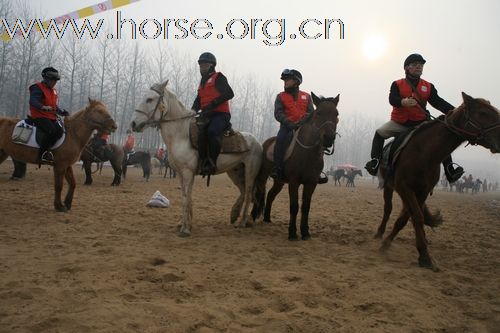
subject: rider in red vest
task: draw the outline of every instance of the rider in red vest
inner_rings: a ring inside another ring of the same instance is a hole
[[[58,107],[58,97],[57,92],[54,87],[60,78],[58,71],[52,67],[48,67],[42,70],[42,76],[43,80],[34,84],[29,87],[30,97],[29,101],[30,111],[30,118],[40,132],[38,136],[40,139],[39,161],[46,163],[53,163],[54,160],[52,152],[48,149],[63,135],[63,129],[57,121],[57,114],[63,116],[67,116],[68,112]]]
[[[276,137],[276,141],[274,149],[274,166],[271,175],[272,178],[284,179],[284,157],[290,137],[293,131],[299,127],[306,118],[306,116],[314,111],[312,100],[310,95],[303,91],[299,90],[299,87],[302,82],[302,76],[300,72],[294,69],[285,69],[281,74],[281,78],[284,82],[284,91],[278,94],[275,101],[275,110],[274,112],[275,118],[280,124],[280,128]]]
[[[106,147],[108,143],[109,137],[109,132],[108,132],[104,130],[98,130],[94,135],[92,139],[91,140],[91,146],[93,149],[93,153],[96,157],[102,161],[104,161],[110,159],[113,152],[111,148]]]
[[[208,175],[216,173],[216,162],[221,150],[223,132],[231,128],[230,121],[231,115],[228,101],[234,97],[233,90],[229,85],[226,77],[221,73],[216,71],[215,67],[217,63],[215,57],[212,53],[206,52],[200,55],[198,62],[200,68],[201,78],[197,96],[191,108],[195,111],[202,110],[197,122],[199,130],[198,137],[198,150],[202,175]]]
[[[391,120],[378,128],[373,139],[372,145],[371,156],[372,160],[367,163],[365,167],[370,174],[374,176],[378,173],[379,162],[382,156],[384,140],[388,138],[396,136],[425,121],[429,120],[430,113],[426,108],[428,102],[435,108],[445,114],[455,107],[440,97],[434,85],[420,78],[422,74],[424,65],[426,61],[420,54],[410,54],[404,62],[405,78],[393,82],[390,90],[389,101],[393,108],[391,115]],[[457,181],[462,176],[464,172],[463,168],[459,166],[455,168],[450,155],[443,162],[446,177],[450,183]]]

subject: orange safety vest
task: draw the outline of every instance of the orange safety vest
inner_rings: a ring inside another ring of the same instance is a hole
[[[57,91],[54,89],[47,86],[41,82],[37,82],[36,85],[42,90],[43,94],[43,98],[40,102],[45,106],[51,106],[55,110],[57,109],[58,99]],[[30,105],[30,114],[32,118],[45,118],[53,120],[56,120],[56,116],[55,113],[46,112],[34,107]]]
[[[131,151],[133,150],[135,142],[135,137],[131,134],[130,133],[127,137],[124,147],[126,150]]]
[[[285,115],[289,121],[296,122],[300,121],[305,115],[310,102],[310,96],[308,93],[301,91],[298,92],[297,100],[294,100],[293,95],[289,93],[285,92],[281,92],[279,95],[284,108]]]
[[[426,105],[431,92],[431,83],[421,79],[420,80],[416,88],[419,94],[419,96],[413,92],[412,88],[408,82],[404,78],[396,81],[399,91],[401,98],[413,97],[417,100],[419,100]],[[403,124],[409,121],[423,121],[427,119],[427,115],[418,103],[415,107],[393,107],[390,119],[398,123]]]
[[[205,83],[204,85],[200,85],[198,89],[198,95],[200,98],[200,104],[202,109],[208,105],[212,101],[216,98],[220,96],[220,92],[216,88],[215,83],[217,78],[220,73],[215,71]],[[219,112],[230,112],[229,107],[229,102],[225,101],[215,107],[212,111]]]

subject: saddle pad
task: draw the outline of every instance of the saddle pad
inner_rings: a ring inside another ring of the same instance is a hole
[[[33,128],[33,132],[30,138],[27,143],[14,142],[17,144],[19,144],[35,148],[39,148],[40,147],[38,143],[36,141],[36,133],[38,129],[34,126],[30,124],[29,124],[23,119],[17,123],[15,127],[20,127]],[[65,132],[64,130],[62,135],[59,139],[51,148],[51,149],[55,149],[62,145],[65,139]],[[61,126],[64,128],[63,124],[61,122]]]
[[[249,151],[249,148],[247,144],[245,139],[241,133],[237,131],[234,131],[234,135],[227,136],[223,136],[221,153],[241,153]],[[198,127],[194,120],[190,125],[190,138],[191,144],[193,148],[198,149]]]
[[[288,145],[284,158],[284,162],[288,160],[293,152],[295,146],[296,146],[298,135],[301,129],[301,127],[299,127],[299,129],[293,132],[293,136]],[[277,141],[274,140],[271,145],[270,144],[266,152],[266,158],[271,161],[274,161],[274,152],[275,142]]]

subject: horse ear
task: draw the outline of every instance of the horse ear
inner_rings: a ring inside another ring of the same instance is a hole
[[[318,107],[321,101],[321,99],[312,92],[311,93],[312,99],[315,106]]]
[[[93,98],[88,97],[89,104],[91,104],[95,103],[95,100],[91,99]]]
[[[337,107],[339,100],[340,94],[338,94],[334,99],[333,101]]]
[[[163,91],[166,87],[168,84],[169,80],[167,80],[161,84],[161,90]]]
[[[472,97],[463,92],[462,93],[462,97],[464,101],[465,104],[468,105],[469,105],[475,102],[475,99]]]

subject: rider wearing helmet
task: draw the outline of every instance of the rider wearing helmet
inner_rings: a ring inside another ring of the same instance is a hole
[[[382,155],[384,140],[388,138],[396,136],[421,123],[430,119],[430,114],[426,107],[428,102],[435,108],[445,114],[454,109],[452,105],[440,97],[436,89],[433,84],[421,79],[423,67],[426,62],[422,55],[414,53],[409,55],[404,62],[405,77],[393,82],[390,89],[389,101],[393,108],[391,115],[391,120],[380,127],[376,131],[372,144],[371,156],[372,160],[367,163],[365,167],[370,174],[374,176],[377,174],[379,163]],[[443,162],[446,177],[450,183],[457,181],[464,173],[463,168],[459,166],[455,168],[450,155]]]
[[[280,124],[280,128],[276,137],[276,141],[274,149],[274,166],[271,175],[272,178],[284,179],[284,157],[287,147],[289,141],[289,137],[293,130],[297,129],[308,114],[312,113],[314,109],[311,96],[307,93],[298,89],[302,81],[302,76],[300,72],[294,69],[284,69],[280,77],[284,82],[284,91],[278,94],[275,101],[275,109],[274,114],[275,118]]]
[[[226,77],[221,73],[215,70],[217,62],[215,56],[209,52],[205,52],[200,55],[198,62],[200,68],[201,80],[198,89],[198,93],[192,107],[193,111],[201,111],[198,121],[199,134],[198,135],[198,149],[201,173],[205,175],[215,174],[217,159],[221,150],[223,132],[230,128],[230,110],[228,101],[234,97],[234,93],[228,82]]]
[[[59,72],[54,67],[48,67],[43,69],[41,74],[43,80],[34,84],[29,87],[30,97],[29,101],[30,111],[30,117],[35,125],[40,131],[39,135],[40,141],[39,162],[53,163],[53,155],[49,148],[63,135],[63,129],[57,121],[57,114],[64,116],[68,115],[67,111],[61,110],[58,106],[58,94],[54,87],[60,78]]]

